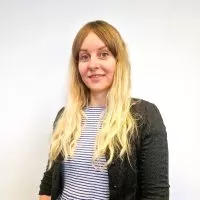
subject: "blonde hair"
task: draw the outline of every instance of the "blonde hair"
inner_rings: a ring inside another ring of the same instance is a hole
[[[106,45],[116,59],[116,65],[113,82],[106,99],[106,109],[101,128],[96,138],[95,151],[94,149],[93,161],[97,160],[103,155],[108,155],[106,166],[110,164],[116,155],[122,159],[125,155],[130,155],[132,150],[131,146],[132,139],[134,139],[137,134],[136,120],[130,110],[132,103],[131,95],[130,66],[126,46],[118,31],[111,25],[104,21],[97,20],[99,21],[93,21],[86,24],[80,29],[75,38],[72,47],[72,54],[70,62],[70,72],[69,89],[68,100],[63,112],[57,121],[52,135],[49,156],[51,161],[55,161],[61,153],[64,158],[73,157],[78,138],[80,137],[82,128],[81,125],[81,121],[84,116],[83,108],[87,106],[90,100],[89,97],[89,90],[83,82],[78,71],[78,56],[80,48],[85,38],[90,32],[94,32]]]

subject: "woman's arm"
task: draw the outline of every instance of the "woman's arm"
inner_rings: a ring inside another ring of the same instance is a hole
[[[50,169],[48,169],[49,167],[49,161],[46,168],[46,172],[45,170],[43,177],[41,181],[39,193],[41,199],[39,200],[47,200],[45,199],[49,200],[50,196],[51,196],[52,182],[52,177],[54,166],[52,165]]]
[[[50,169],[49,168],[50,163],[49,160],[46,168],[46,170],[41,181],[40,188],[39,192],[40,198],[39,200],[51,200],[52,181],[52,176],[54,169],[54,163],[52,163],[52,165]],[[62,107],[57,114],[57,115],[53,123],[53,130],[55,129],[56,125],[57,122],[59,118],[62,114],[64,110],[64,107]]]
[[[141,142],[139,160],[139,170],[138,168],[139,182],[140,200],[169,200],[169,193],[168,170],[168,146],[166,129],[164,124],[160,113],[158,109],[155,105],[150,103],[146,103],[145,116],[146,114],[146,123],[145,128],[141,136]]]

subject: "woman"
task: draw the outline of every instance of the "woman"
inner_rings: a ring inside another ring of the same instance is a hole
[[[130,66],[127,53],[126,46],[118,31],[111,25],[104,21],[94,21],[88,23],[81,28],[73,42],[70,69],[71,73],[67,105],[59,111],[55,121],[50,148],[48,166],[41,182],[39,195],[41,200],[91,199],[132,200],[169,200],[168,170],[168,150],[166,129],[159,111],[155,105],[144,100],[131,98],[130,89]]]

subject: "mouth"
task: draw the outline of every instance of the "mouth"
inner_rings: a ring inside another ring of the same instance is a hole
[[[94,74],[87,77],[92,78],[94,78],[106,76],[103,74]]]

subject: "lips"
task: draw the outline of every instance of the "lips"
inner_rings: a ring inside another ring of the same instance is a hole
[[[92,74],[94,75],[90,75],[87,77],[92,78],[93,78],[105,76],[104,74]]]

